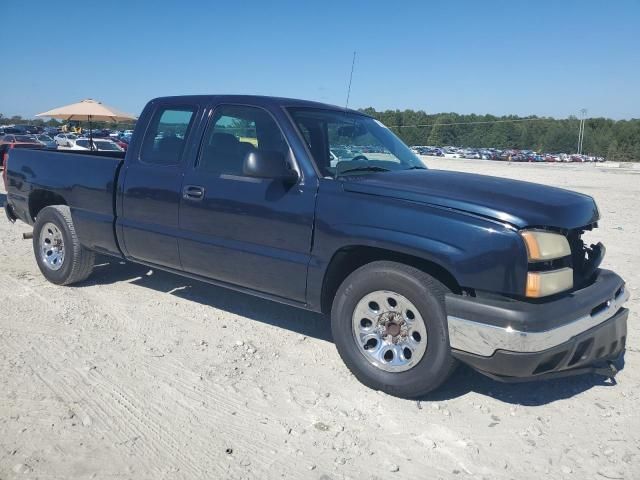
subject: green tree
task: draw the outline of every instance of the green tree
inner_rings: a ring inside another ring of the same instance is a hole
[[[424,111],[406,110],[394,110],[378,111],[368,106],[363,112],[376,118],[386,125],[403,139],[408,145],[427,145],[438,146],[453,145],[461,147],[483,147],[529,149],[541,152],[562,153],[576,153],[578,145],[579,120],[574,116],[564,119],[534,117],[502,116],[448,113],[428,114]],[[610,119],[600,118],[592,118],[585,121],[583,152],[608,158],[613,156],[620,161],[640,160],[640,119],[614,121]]]

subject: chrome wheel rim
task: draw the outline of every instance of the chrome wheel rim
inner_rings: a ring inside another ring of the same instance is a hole
[[[48,222],[41,229],[39,238],[40,254],[44,265],[49,269],[55,271],[59,270],[63,266],[65,255],[64,242],[62,233],[58,227],[55,224]]]
[[[423,357],[427,348],[427,331],[423,319],[415,305],[405,297],[393,291],[382,290],[367,294],[357,304],[352,317],[352,328],[354,339],[361,354],[374,366],[388,372],[400,372],[408,370],[415,366]]]

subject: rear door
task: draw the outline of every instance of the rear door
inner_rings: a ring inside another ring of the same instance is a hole
[[[146,119],[142,117],[139,121],[148,121],[148,126],[141,143],[127,160],[121,174],[123,178],[121,185],[121,206],[117,223],[123,252],[131,259],[181,270],[178,246],[179,212],[181,195],[182,175],[186,158],[191,153],[188,147],[199,108],[193,105],[165,105],[159,104]]]
[[[288,184],[282,180],[250,178],[243,174],[243,162],[247,154],[254,150],[274,150],[282,153],[293,168],[297,168],[296,161],[282,132],[272,115],[264,109],[254,105],[218,105],[213,111],[204,134],[197,161],[187,166],[183,185],[180,215],[181,240],[180,253],[184,270],[201,276],[302,302],[305,298],[307,266],[310,258],[317,180],[301,178],[296,184]]]

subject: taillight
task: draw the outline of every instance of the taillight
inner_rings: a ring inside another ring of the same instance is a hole
[[[3,171],[2,175],[5,188],[6,191],[8,187],[7,180],[7,170],[9,154],[8,151],[5,151],[2,156],[2,161]]]

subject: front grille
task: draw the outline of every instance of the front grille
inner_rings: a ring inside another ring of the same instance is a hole
[[[582,238],[582,236],[586,230],[591,230],[595,225],[591,225],[577,229],[571,230],[567,236],[571,251],[571,265],[574,275],[574,289],[579,289],[591,283],[596,270],[600,264],[604,255],[604,248],[601,243],[587,247]]]
[[[569,232],[568,239],[571,250],[571,261],[574,274],[574,286],[582,282],[583,276],[582,272],[585,268],[586,258],[586,247],[582,239],[583,230],[573,230]]]

